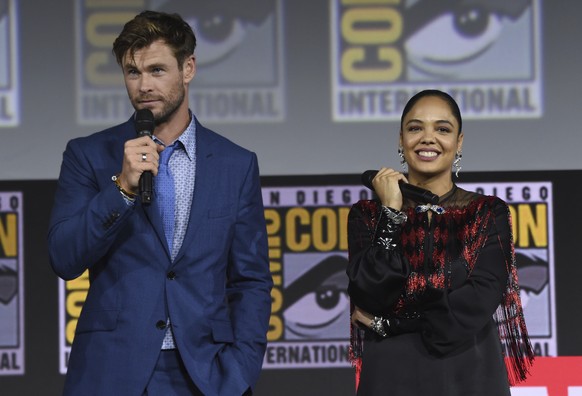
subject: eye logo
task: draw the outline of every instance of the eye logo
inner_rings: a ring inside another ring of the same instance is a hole
[[[503,73],[499,73],[499,66],[491,68],[491,64],[503,64],[513,70],[513,77],[518,73],[525,78],[530,70],[518,70],[523,63],[518,60],[523,54],[518,51],[506,51],[511,44],[510,38],[517,36],[511,27],[527,20],[530,0],[497,4],[493,2],[473,2],[470,6],[463,2],[420,2],[405,11],[411,17],[417,15],[422,7],[425,15],[427,6],[432,11],[429,18],[416,20],[417,24],[410,24],[404,35],[404,46],[410,70],[409,75],[411,79],[457,80],[465,78],[479,79],[504,78]],[[502,51],[506,56],[497,56]]]
[[[555,308],[549,308],[549,302],[553,295],[553,280],[551,277],[552,267],[547,257],[547,252],[543,251],[539,252],[524,250],[516,250],[516,262],[518,269],[518,273],[520,289],[520,297],[526,318],[538,318],[538,320],[527,322],[530,335],[536,335],[538,339],[549,338],[553,320],[551,313]],[[533,345],[537,356],[557,356],[556,341],[550,340],[543,342],[534,342]]]
[[[211,2],[204,2],[194,10],[189,6],[185,6],[183,1],[175,1],[176,8],[192,27],[197,37],[196,59],[199,69],[193,89],[190,96],[193,111],[204,120],[224,123],[239,122],[284,121],[285,117],[285,89],[284,78],[282,5],[280,0],[254,0],[242,2],[238,0],[215,0]],[[167,5],[168,10],[174,9]]]
[[[203,68],[221,62],[225,62],[230,55],[234,55],[237,51],[246,45],[245,40],[251,40],[254,33],[259,31],[267,24],[272,23],[273,16],[277,10],[276,2],[261,0],[242,1],[234,0],[215,0],[203,3],[194,8],[189,4],[181,0],[175,0],[165,4],[163,8],[169,12],[178,12],[191,26],[197,36],[197,58],[198,66]]]
[[[542,113],[542,90],[540,53],[539,0],[494,1],[476,0],[454,0],[450,1],[414,0],[395,1],[389,0],[331,0],[332,39],[333,115],[335,121],[374,121],[397,120],[407,98],[424,88],[437,87],[450,93],[457,101],[465,118],[514,118],[539,117]]]
[[[0,264],[0,304],[7,305],[12,301],[17,294],[18,286],[17,288],[18,279],[17,272],[10,268]]]
[[[333,255],[324,259],[303,274],[285,289],[285,303],[283,307],[285,326],[285,339],[324,339],[343,338],[349,322],[349,299],[346,292],[347,288],[347,278],[344,273],[348,262],[346,257],[339,255]]]
[[[202,20],[196,19],[190,22],[194,29],[199,32],[198,41],[199,45],[204,49],[200,55],[201,60],[200,66],[203,67],[221,61],[237,49],[243,42],[247,33],[245,24],[239,21],[223,15],[217,15],[216,17]]]
[[[349,343],[350,301],[347,293],[348,279],[345,272],[348,265],[347,238],[347,222],[351,204],[359,199],[371,199],[371,191],[360,185],[311,185],[302,186],[262,187],[269,251],[270,268],[274,286],[271,291],[272,303],[271,315],[267,337],[268,344],[263,364],[263,368],[308,368],[349,367]]]

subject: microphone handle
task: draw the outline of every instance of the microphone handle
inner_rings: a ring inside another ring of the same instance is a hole
[[[439,196],[435,194],[430,191],[414,185],[400,181],[399,184],[400,189],[403,196],[417,202],[422,203],[438,204],[439,200]],[[368,170],[363,173],[361,177],[363,185],[367,187],[372,190],[374,190],[372,183],[372,181],[378,172],[377,170]]]
[[[400,181],[399,185],[402,195],[417,202],[422,203],[438,204],[439,200],[438,196],[430,191],[411,184]]]
[[[151,171],[144,171],[141,175],[139,181],[139,192],[141,199],[142,204],[151,204],[153,195],[153,175]],[[138,132],[139,137],[143,136],[147,136],[151,137],[152,135],[151,131],[147,130],[143,130]]]
[[[140,177],[139,182],[139,190],[141,198],[142,203],[146,204],[150,204],[152,202],[153,188],[153,175],[151,171],[144,171]]]

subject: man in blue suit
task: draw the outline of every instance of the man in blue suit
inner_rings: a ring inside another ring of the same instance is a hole
[[[190,27],[179,15],[145,11],[127,23],[112,48],[122,69],[129,98],[136,111],[151,110],[155,123],[153,136],[137,137],[134,117],[122,124],[86,137],[70,140],[64,153],[48,238],[51,264],[55,272],[65,280],[74,279],[88,269],[91,284],[77,327],[69,362],[64,395],[154,395],[250,395],[260,371],[265,350],[271,303],[271,289],[266,232],[256,155],[203,127],[189,110],[188,99],[189,84],[196,72],[194,52],[196,40]],[[147,204],[138,193],[143,172],[152,172],[154,187],[152,203]]]

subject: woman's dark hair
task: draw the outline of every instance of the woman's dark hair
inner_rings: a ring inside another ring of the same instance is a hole
[[[122,65],[123,57],[128,53],[132,59],[136,51],[147,47],[157,40],[162,40],[172,49],[180,70],[184,61],[193,54],[196,46],[196,38],[189,24],[182,19],[179,14],[171,14],[160,12],[148,11],[144,11],[125,24],[123,30],[113,43],[113,52],[116,58],[118,64]]]
[[[431,89],[427,89],[429,90],[424,90],[417,93],[409,99],[403,110],[401,118],[401,131],[403,127],[403,123],[404,119],[418,101],[423,98],[432,96],[440,98],[445,101],[448,105],[453,115],[456,119],[458,123],[459,127],[459,134],[462,130],[462,119],[460,110],[456,102],[448,93],[439,90]]]

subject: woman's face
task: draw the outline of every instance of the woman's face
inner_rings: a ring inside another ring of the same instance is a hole
[[[400,137],[400,141],[409,170],[409,177],[433,178],[441,176],[450,179],[452,164],[455,158],[455,154],[461,150],[463,138],[463,134],[459,132],[459,125],[447,102],[436,96],[425,96],[418,101],[404,118]]]

